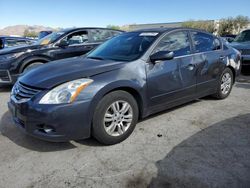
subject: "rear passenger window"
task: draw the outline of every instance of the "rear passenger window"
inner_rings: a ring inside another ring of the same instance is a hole
[[[17,45],[17,41],[12,39],[6,39],[5,43],[5,47],[12,47]]]
[[[99,31],[97,28],[96,30],[92,30],[91,33],[93,42],[101,42],[109,39],[113,37],[112,33],[108,30],[103,30],[99,29]]]
[[[195,52],[197,53],[202,52],[206,52],[215,50],[219,50],[221,47],[220,40],[211,35],[205,33],[199,32],[191,32],[191,34],[194,44],[195,48]]]
[[[188,38],[188,33],[183,31],[182,31],[167,35],[159,42],[159,43],[154,51],[154,53],[158,52],[159,51],[170,51],[174,52],[174,56],[176,57],[190,54],[191,53],[189,37]]]
[[[16,45],[26,45],[27,44],[25,40],[17,40]]]

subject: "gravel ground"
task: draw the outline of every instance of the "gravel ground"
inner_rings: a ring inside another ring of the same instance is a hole
[[[125,142],[112,146],[102,146],[92,139],[81,141],[73,141],[66,143],[51,143],[35,139],[23,134],[13,124],[7,108],[7,103],[10,89],[6,88],[0,89],[0,169],[0,187],[6,188],[39,187],[113,187],[197,187],[205,188],[210,187],[223,187],[228,188],[235,187],[250,187],[250,93],[250,83],[237,83],[233,89],[231,96],[224,100],[217,100],[207,97],[152,116],[140,122],[133,133]]]

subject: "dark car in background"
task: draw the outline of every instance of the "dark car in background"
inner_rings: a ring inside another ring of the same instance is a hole
[[[239,73],[241,56],[239,52],[223,43],[215,36],[199,30],[180,28],[158,28],[124,33],[109,40],[91,52],[87,56],[56,61],[30,71],[22,76],[14,86],[12,90],[9,105],[14,121],[18,127],[27,133],[38,138],[50,141],[61,141],[76,140],[90,137],[92,135],[100,142],[106,144],[115,144],[124,140],[132,133],[139,118],[143,118],[152,114],[211,94],[218,99],[224,99],[229,95],[236,77]]]
[[[230,43],[233,42],[237,35],[230,34],[232,35],[229,34],[227,35],[220,36],[222,37],[222,38],[226,40],[226,41]]]
[[[87,53],[105,41],[113,37],[122,33],[122,31],[103,28],[75,28],[71,29],[66,29],[56,32],[54,32],[46,36],[32,45],[12,48],[0,50],[0,85],[9,85],[15,83],[20,74],[51,61],[66,58],[74,57],[83,55]]]
[[[21,37],[5,36],[0,36],[0,50],[12,47],[19,46],[29,45],[35,42],[35,40],[28,38]]]
[[[242,32],[238,35],[230,45],[240,51],[242,56],[242,64],[244,70],[244,66],[250,66],[250,29]]]

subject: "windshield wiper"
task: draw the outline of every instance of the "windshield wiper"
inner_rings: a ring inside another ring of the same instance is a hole
[[[101,60],[105,60],[101,57],[94,56],[90,56],[86,58],[92,59]]]

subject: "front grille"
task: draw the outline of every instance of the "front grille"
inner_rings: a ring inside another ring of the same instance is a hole
[[[43,90],[39,89],[25,85],[19,82],[18,82],[14,85],[13,92],[14,93],[12,93],[16,100],[20,101],[21,100],[28,100],[32,98],[34,96],[41,91]]]
[[[9,76],[9,73],[5,70],[0,70],[0,81],[5,82],[10,82],[11,80]]]
[[[242,61],[242,65],[250,65],[250,60],[244,60],[246,61]]]
[[[240,50],[242,55],[250,55],[250,49],[243,49],[241,50]]]

